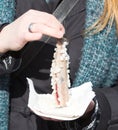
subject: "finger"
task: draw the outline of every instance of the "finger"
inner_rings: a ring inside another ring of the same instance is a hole
[[[56,17],[51,14],[44,12],[36,11],[32,11],[33,15],[33,21],[36,23],[35,21],[40,22],[38,23],[44,24],[48,26],[53,28],[57,28],[61,26],[63,28],[64,28],[60,22],[56,19]]]
[[[43,34],[41,33],[29,33],[31,34],[27,34],[25,37],[25,41],[28,41],[26,42],[31,41],[40,40],[41,39]]]
[[[54,28],[47,26],[44,24],[38,24],[36,23],[35,25],[34,23],[30,29],[33,35],[33,33],[39,33],[50,36],[58,38],[64,37],[63,36],[65,32],[63,28],[62,27],[61,25],[59,28]]]
[[[87,113],[94,109],[95,105],[95,102],[92,100],[87,108],[85,113]]]
[[[48,120],[53,121],[54,121],[57,122],[55,121],[62,122],[60,120],[52,118],[47,117],[43,117],[41,116],[42,119],[50,121]]]

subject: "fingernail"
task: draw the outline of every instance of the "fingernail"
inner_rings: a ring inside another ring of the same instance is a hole
[[[64,34],[61,30],[58,34],[59,38],[63,37]]]

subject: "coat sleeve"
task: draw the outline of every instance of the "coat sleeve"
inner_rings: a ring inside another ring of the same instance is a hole
[[[14,19],[15,15],[15,0],[0,0],[0,28],[2,29],[4,25],[11,23]],[[0,54],[0,75],[11,72],[13,70],[16,68],[16,58],[11,55],[12,54],[8,52],[5,54]],[[0,42],[2,42],[1,40]]]
[[[16,52],[8,52],[6,53],[1,56],[0,57],[0,76],[4,74],[8,74],[17,70],[19,67],[21,63],[21,59],[20,54],[19,52],[15,53]]]
[[[117,80],[117,84],[110,88],[99,88],[95,89],[96,95],[99,105],[101,114],[100,115],[100,122],[99,122],[96,130],[101,130],[105,129],[104,130],[108,129],[110,130],[115,129],[113,130],[118,129],[118,102],[117,104],[118,100],[118,82]]]

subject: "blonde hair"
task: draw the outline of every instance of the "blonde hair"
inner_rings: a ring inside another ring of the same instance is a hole
[[[114,21],[115,21],[117,32],[118,35],[118,0],[105,0],[103,12],[98,20],[90,27],[85,31],[85,33],[92,32],[92,34],[95,34],[99,32],[105,28],[107,26],[108,22],[111,27]]]

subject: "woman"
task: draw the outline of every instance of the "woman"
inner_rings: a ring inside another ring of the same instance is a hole
[[[48,1],[49,3],[43,0],[33,0],[35,1],[26,0],[22,2],[17,0],[16,9],[16,20],[7,26],[1,31],[0,39],[5,43],[0,43],[0,52],[3,53],[7,52],[9,50],[16,51],[21,50],[15,54],[12,52],[8,52],[12,55],[13,69],[9,66],[9,71],[14,71],[11,76],[11,84],[10,89],[11,95],[10,124],[9,130],[29,130],[35,129],[33,130],[41,129],[45,130],[66,129],[83,129],[104,130],[108,129],[113,130],[118,128],[117,120],[118,118],[117,104],[118,88],[117,83],[118,73],[117,68],[118,70],[118,52],[118,47],[116,31],[118,23],[117,19],[118,5],[117,0],[104,0],[106,1],[86,0],[87,1],[80,0],[61,25],[56,18],[51,15],[51,14],[55,9],[60,2],[59,0],[55,1]],[[73,86],[77,86],[87,81],[91,81],[93,83],[96,94],[96,99],[89,106],[84,115],[80,118],[74,121],[58,122],[44,120],[33,113],[29,110],[27,106],[28,96],[28,88],[27,84],[26,77],[31,77],[34,83],[35,88],[38,93],[50,93],[51,91],[49,72],[55,46],[55,42],[51,41],[52,42],[46,44],[42,47],[44,43],[38,40],[42,38],[42,34],[51,36],[57,38],[61,38],[64,34],[69,40],[68,50],[70,57],[70,78],[72,82]],[[27,66],[23,66],[24,64],[27,55],[32,53],[24,50],[28,48],[34,49],[34,46],[39,47],[40,51]],[[85,28],[85,38],[83,32],[83,31]],[[24,67],[23,71],[20,71],[22,67]],[[1,72],[6,73],[5,70]],[[7,35],[6,40],[4,37]],[[20,68],[19,66],[18,62],[20,63]],[[14,70],[19,67],[16,71]],[[21,58],[19,58],[21,53]],[[50,19],[51,23],[49,21]]]

